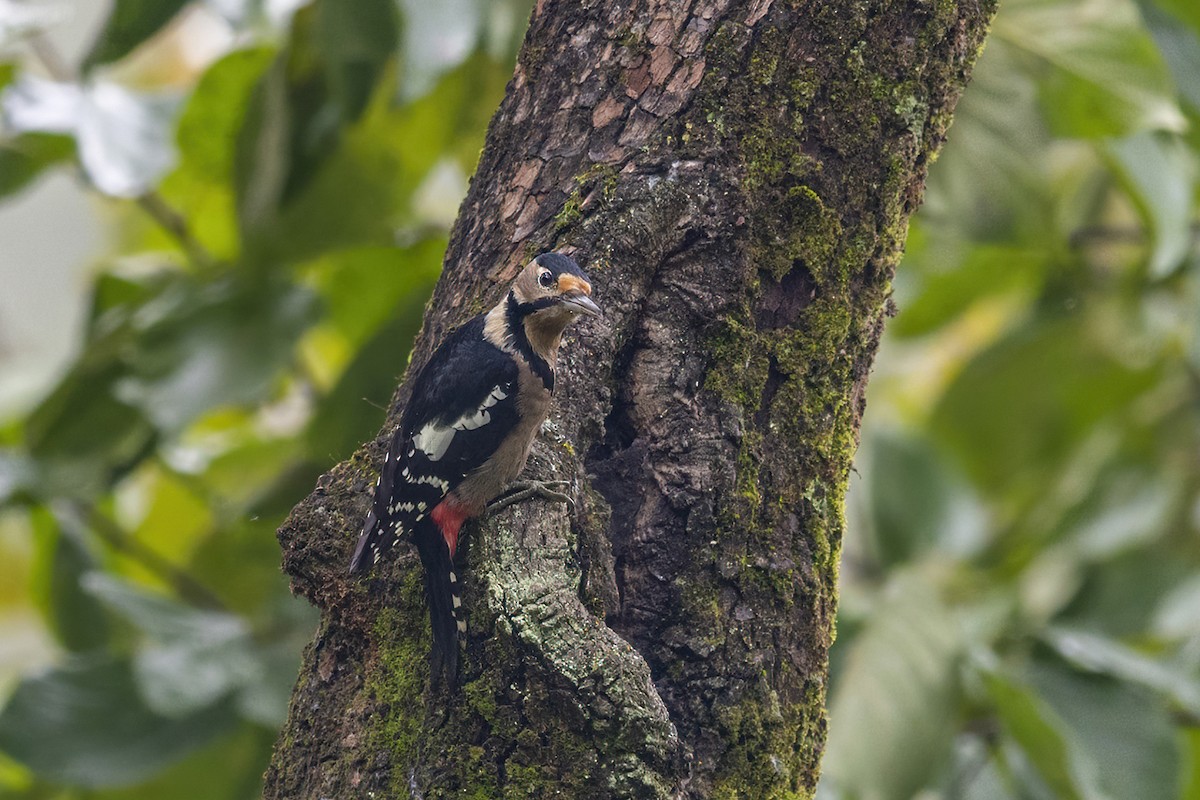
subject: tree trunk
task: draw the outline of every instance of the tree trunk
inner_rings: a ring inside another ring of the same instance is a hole
[[[428,633],[418,560],[407,550],[366,580],[348,579],[347,568],[389,436],[408,395],[401,385],[381,435],[325,476],[278,533],[294,588],[322,610],[322,623],[308,651],[267,779],[267,798],[380,797],[763,798],[812,796],[825,737],[827,652],[833,636],[844,496],[872,361],[890,305],[890,282],[923,181],[984,38],[995,0],[862,0],[538,1],[518,64],[460,215],[413,360],[420,364],[449,330],[495,302],[524,261],[550,248],[571,252],[590,275],[606,317],[573,327],[563,348],[555,406],[526,474],[569,480],[575,510],[540,501],[523,503],[470,530],[462,575],[469,628],[461,689],[452,695],[428,687]]]

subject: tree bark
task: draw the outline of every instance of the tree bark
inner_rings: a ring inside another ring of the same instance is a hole
[[[590,275],[606,317],[572,328],[563,349],[555,406],[526,474],[569,480],[576,507],[525,502],[470,530],[463,571],[469,630],[461,690],[451,695],[428,687],[428,634],[418,561],[407,549],[364,582],[345,574],[389,436],[407,397],[402,383],[380,436],[325,476],[278,533],[294,588],[322,610],[267,777],[267,798],[378,797],[781,798],[813,795],[825,736],[827,653],[833,634],[844,494],[863,409],[867,376],[890,305],[890,283],[924,180],[986,33],[995,0],[830,0],[826,2],[539,0],[516,68],[460,214],[413,359],[419,365],[449,330],[495,302],[524,261],[550,248],[571,252]]]

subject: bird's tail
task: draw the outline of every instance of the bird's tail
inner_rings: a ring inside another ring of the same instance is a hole
[[[458,636],[466,630],[465,621],[459,619],[459,610],[461,603],[458,580],[446,542],[433,526],[418,530],[414,538],[424,569],[426,593],[429,607],[432,636],[430,659],[431,673],[435,682],[443,676],[448,687],[453,688],[457,682],[459,649]]]
[[[367,516],[351,560],[350,569],[350,574],[354,575],[368,570],[395,545],[398,538],[398,530],[380,524],[373,509]]]

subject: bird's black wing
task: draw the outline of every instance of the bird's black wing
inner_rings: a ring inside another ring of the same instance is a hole
[[[513,359],[483,337],[484,319],[481,315],[451,334],[417,376],[410,400],[390,447],[377,486],[372,511],[365,524],[351,566],[352,573],[363,570],[379,560],[405,534],[414,532],[436,505],[472,471],[487,462],[518,422],[517,395],[518,369]]]

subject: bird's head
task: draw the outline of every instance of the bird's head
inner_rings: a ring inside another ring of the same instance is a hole
[[[512,295],[525,318],[535,326],[562,329],[583,314],[597,316],[601,314],[600,309],[591,298],[592,285],[575,261],[569,257],[553,252],[539,255],[526,266],[513,282]]]

